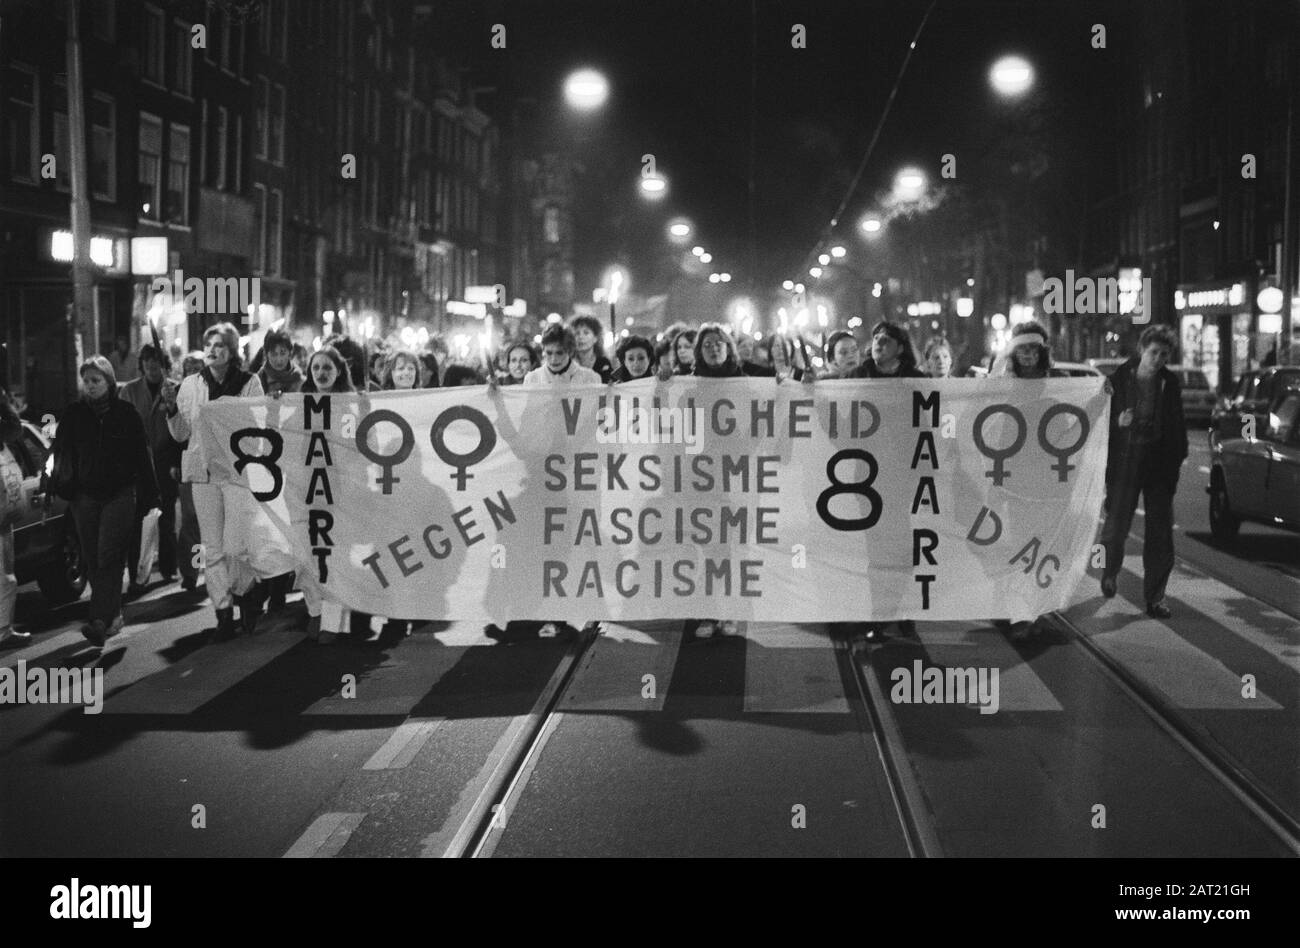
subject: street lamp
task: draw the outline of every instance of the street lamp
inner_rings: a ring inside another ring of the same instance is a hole
[[[570,74],[565,81],[564,96],[567,103],[576,110],[582,112],[594,112],[603,106],[608,96],[609,89],[607,81],[603,75],[594,69],[580,69]]]
[[[861,220],[860,227],[863,232],[869,235],[874,235],[879,233],[882,229],[882,221],[877,217],[873,215],[868,215]]]
[[[697,255],[701,263],[708,263],[712,262],[713,256],[709,253],[705,252]]]
[[[809,269],[810,275],[815,278],[821,278],[823,271],[820,266],[815,266]]]
[[[684,219],[676,219],[670,223],[668,230],[670,237],[679,241],[684,240],[690,236],[692,232],[691,224]]]
[[[845,247],[838,245],[831,248],[831,255],[833,258],[840,259],[845,257],[847,252]]]
[[[997,60],[990,69],[988,78],[991,85],[998,94],[1006,98],[1013,98],[1022,95],[1032,87],[1034,80],[1034,70],[1030,63],[1021,57],[1013,55],[1007,55]]]
[[[897,197],[906,200],[915,200],[920,197],[926,186],[926,178],[924,173],[916,168],[908,167],[899,171],[895,177],[894,184],[894,192]]]
[[[642,175],[639,184],[642,196],[650,200],[659,200],[666,194],[667,186],[667,179],[659,173]]]
[[[822,267],[826,266],[830,264],[831,259],[830,255],[826,253],[823,253],[818,256],[818,262]]]

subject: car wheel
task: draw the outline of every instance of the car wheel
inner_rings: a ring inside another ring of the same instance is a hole
[[[1242,521],[1232,513],[1223,480],[1216,479],[1210,490],[1209,517],[1211,534],[1216,541],[1222,543],[1229,543],[1236,538]]]
[[[75,528],[69,525],[64,531],[60,555],[49,563],[36,577],[38,586],[43,596],[51,606],[56,606],[79,599],[87,586],[87,577]]]

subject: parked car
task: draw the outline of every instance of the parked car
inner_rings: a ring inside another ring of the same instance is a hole
[[[1051,377],[1085,377],[1089,376],[1100,377],[1104,374],[1096,367],[1080,363],[1068,362],[1055,362],[1049,373]]]
[[[1203,371],[1199,369],[1180,365],[1169,365],[1165,367],[1177,375],[1181,384],[1183,414],[1187,424],[1208,425],[1214,410],[1217,400]]]
[[[1208,488],[1210,529],[1215,540],[1226,543],[1235,538],[1243,520],[1300,531],[1300,390],[1285,390],[1274,403],[1261,434],[1255,438],[1223,438],[1211,441],[1212,457]]]
[[[1216,439],[1241,438],[1243,431],[1243,421],[1248,416],[1254,416],[1256,432],[1262,431],[1267,427],[1269,408],[1283,392],[1300,389],[1300,366],[1287,366],[1252,370],[1242,374],[1233,393],[1219,401],[1212,413],[1210,421],[1211,448]]]
[[[52,605],[60,605],[81,597],[87,581],[74,522],[67,502],[55,496],[47,513],[42,488],[42,475],[52,467],[52,430],[49,436],[34,424],[24,421],[22,437],[11,447],[23,473],[22,515],[14,527],[15,549],[15,573],[19,583],[36,581],[45,599]]]
[[[1128,358],[1120,357],[1104,357],[1102,358],[1089,358],[1086,363],[1092,367],[1097,369],[1103,374],[1110,376],[1118,367],[1126,362]]]

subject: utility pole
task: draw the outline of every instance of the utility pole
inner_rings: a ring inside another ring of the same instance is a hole
[[[67,0],[67,86],[70,143],[69,172],[71,199],[71,227],[73,238],[73,306],[70,337],[75,360],[98,353],[99,328],[95,294],[93,266],[90,257],[91,227],[89,197],[87,190],[87,159],[85,137],[85,112],[79,22],[79,0]]]

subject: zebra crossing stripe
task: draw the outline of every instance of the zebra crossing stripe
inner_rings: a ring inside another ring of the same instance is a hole
[[[1263,651],[1280,664],[1300,675],[1300,626],[1295,619],[1257,600],[1251,600],[1250,604],[1257,614],[1243,620],[1241,613],[1244,594],[1207,575],[1192,571],[1179,562],[1167,584],[1167,593],[1175,608],[1186,606],[1220,627]],[[1177,614],[1171,622],[1177,623]]]
[[[442,723],[444,718],[429,720],[420,720],[406,721],[398,727],[385,743],[363,766],[363,770],[375,770],[398,769],[406,767]]]
[[[351,835],[365,818],[365,813],[332,812],[323,814],[315,820],[285,854],[283,858],[327,858],[335,856],[343,849]]]
[[[844,692],[838,663],[832,643],[821,626],[810,628],[781,623],[747,623],[742,627],[746,639],[743,711],[759,713],[814,713],[849,714],[851,710]]]
[[[1001,632],[992,632],[984,625],[974,627],[966,623],[925,623],[917,622],[917,636],[926,651],[929,663],[941,667],[965,668],[975,666],[995,667],[999,669],[999,711],[1061,711],[1062,707],[1050,689]]]

